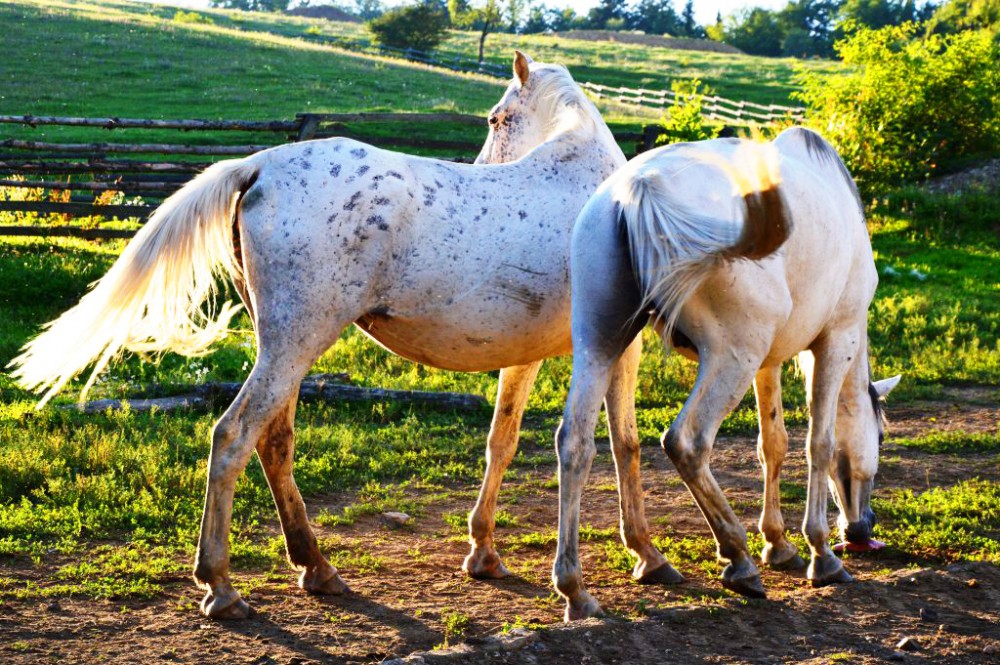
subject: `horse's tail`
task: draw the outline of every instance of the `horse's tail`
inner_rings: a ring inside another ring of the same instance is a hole
[[[670,332],[683,305],[721,261],[737,259],[761,260],[774,252],[787,240],[791,230],[791,220],[779,189],[780,179],[777,153],[772,145],[747,142],[737,157],[737,167],[720,159],[707,158],[709,163],[720,168],[743,198],[743,220],[736,222],[707,214],[692,207],[677,196],[669,186],[668,176],[651,164],[618,185],[618,198],[628,235],[634,271],[643,295],[642,311],[653,308],[666,336]]]
[[[153,214],[109,270],[76,305],[46,326],[43,332],[25,345],[20,355],[12,361],[13,375],[24,388],[44,392],[39,408],[92,362],[95,367],[81,394],[81,401],[107,364],[124,349],[153,352],[171,350],[187,355],[199,355],[226,333],[230,319],[240,308],[229,302],[217,305],[217,277],[227,274],[239,279],[242,271],[233,246],[233,219],[235,197],[255,180],[260,166],[253,157],[216,163],[171,196]]]

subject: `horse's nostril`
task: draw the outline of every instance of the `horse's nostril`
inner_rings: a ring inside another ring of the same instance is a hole
[[[498,125],[499,123],[499,117],[495,115],[493,115],[488,118],[488,123],[489,125],[494,127]]]

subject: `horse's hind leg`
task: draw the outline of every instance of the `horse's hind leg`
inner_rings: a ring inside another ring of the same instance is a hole
[[[494,415],[487,442],[486,459],[487,465],[478,501],[469,516],[469,537],[472,548],[463,565],[463,570],[473,578],[482,579],[499,578],[509,575],[495,548],[493,538],[495,523],[494,519],[500,486],[505,472],[516,452],[522,417],[531,389],[541,365],[540,361],[528,364],[501,369]]]
[[[269,427],[288,413],[288,405],[296,397],[299,383],[306,370],[295,368],[291,363],[272,363],[262,354],[237,397],[213,428],[206,495],[194,572],[195,580],[208,591],[201,607],[206,615],[216,618],[245,618],[250,609],[231,585],[229,578],[229,539],[232,505],[236,480],[244,469],[258,441],[268,434]]]
[[[257,452],[275,502],[286,544],[288,559],[295,568],[302,571],[299,580],[299,586],[308,592],[320,594],[340,594],[347,591],[347,587],[334,568],[320,552],[316,538],[309,524],[305,506],[293,476],[294,438],[293,424],[296,402],[294,398],[287,403],[286,408],[273,419],[256,445]]]
[[[788,448],[788,436],[784,423],[781,392],[781,365],[761,368],[758,372],[754,383],[760,431],[758,439],[757,454],[764,473],[764,502],[759,524],[765,543],[761,556],[762,562],[776,570],[801,570],[807,565],[787,537],[780,504],[780,473]]]
[[[652,544],[644,511],[643,490],[640,475],[640,443],[635,415],[635,396],[638,368],[642,346],[642,337],[638,334],[633,342],[614,364],[605,404],[618,483],[621,537],[626,547],[638,560],[633,570],[633,577],[642,584],[676,584],[686,579],[668,563],[666,559]]]
[[[752,598],[765,596],[759,573],[747,549],[746,531],[735,514],[710,470],[709,461],[716,434],[723,420],[738,404],[745,393],[764,354],[754,354],[727,343],[711,345],[698,343],[700,365],[696,384],[683,409],[662,439],[663,447],[674,464],[709,524],[717,542],[719,559],[729,561],[722,575],[723,587]]]

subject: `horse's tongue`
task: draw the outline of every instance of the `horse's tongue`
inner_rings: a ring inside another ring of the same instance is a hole
[[[850,552],[860,552],[875,551],[883,549],[886,545],[882,542],[874,539],[870,539],[862,543],[843,542],[836,544],[833,548],[834,552],[841,553],[845,551]]]

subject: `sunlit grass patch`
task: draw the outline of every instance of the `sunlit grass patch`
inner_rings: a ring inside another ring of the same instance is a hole
[[[886,498],[873,498],[872,505],[880,520],[875,535],[893,547],[913,555],[939,560],[969,559],[1000,563],[1000,482],[974,478],[947,488],[936,487],[918,494],[910,490],[898,490]]]
[[[992,433],[986,432],[966,432],[958,430],[933,432],[916,438],[893,438],[892,443],[905,447],[929,453],[940,454],[987,453],[1000,452],[1000,431]]]

